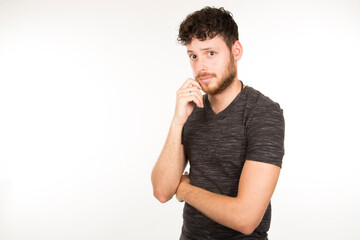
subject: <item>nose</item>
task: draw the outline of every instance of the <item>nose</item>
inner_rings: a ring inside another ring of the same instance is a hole
[[[196,70],[196,73],[206,72],[208,71],[207,62],[206,64],[206,59],[203,57],[198,57],[195,70]]]

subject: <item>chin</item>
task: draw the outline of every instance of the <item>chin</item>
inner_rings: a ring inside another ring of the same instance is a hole
[[[202,89],[204,93],[206,93],[210,95],[214,95],[212,94],[216,91],[213,90],[217,90],[213,88],[203,87],[203,89]]]
[[[217,91],[219,87],[220,86],[215,85],[215,86],[211,84],[210,83],[210,87],[209,85],[204,85],[206,84],[202,85],[203,91],[204,92],[210,95],[213,95],[213,93],[217,92]]]
[[[206,90],[202,90],[209,95],[215,95],[219,94],[217,90],[219,89],[214,88],[216,89],[208,89],[205,91]]]

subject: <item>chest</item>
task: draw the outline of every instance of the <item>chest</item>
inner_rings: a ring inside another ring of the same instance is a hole
[[[185,151],[188,157],[192,169],[196,169],[198,168],[204,170],[208,169],[216,171],[220,170],[232,175],[233,171],[237,176],[239,171],[242,167],[245,160],[247,144],[244,129],[244,125],[242,119],[238,117],[239,118],[231,118],[219,119],[215,121],[193,121],[186,125],[184,129],[184,143]]]

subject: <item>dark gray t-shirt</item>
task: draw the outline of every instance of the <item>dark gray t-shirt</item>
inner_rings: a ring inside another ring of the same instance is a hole
[[[212,192],[233,197],[237,196],[239,179],[245,160],[253,160],[272,164],[281,167],[284,153],[284,122],[283,111],[278,104],[250,86],[246,86],[224,110],[215,115],[211,108],[207,94],[203,95],[204,108],[199,108],[195,105],[194,109],[184,126],[182,133],[182,143],[185,149],[186,156],[189,160],[190,166],[190,180],[191,184]],[[205,216],[190,205],[185,203],[183,214],[183,225],[180,240],[197,239],[267,239],[267,232],[270,226],[271,214],[271,205],[270,203],[261,222],[251,235],[246,235],[221,225]]]

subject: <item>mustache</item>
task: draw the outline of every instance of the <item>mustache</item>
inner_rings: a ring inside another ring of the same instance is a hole
[[[203,73],[199,73],[196,77],[195,80],[198,81],[199,81],[200,78],[207,77],[216,77],[216,75],[217,74],[213,73],[201,72]]]

